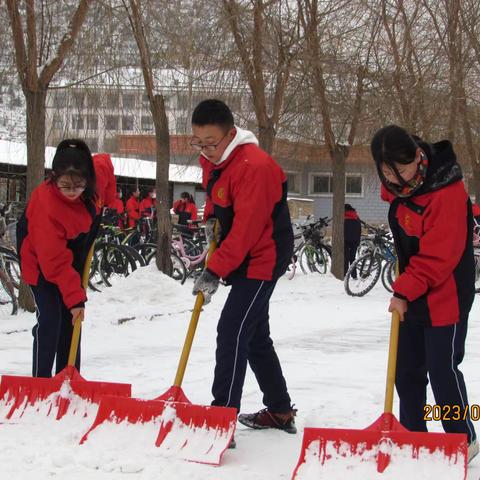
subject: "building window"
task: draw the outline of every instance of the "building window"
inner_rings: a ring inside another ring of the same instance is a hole
[[[118,129],[118,123],[119,117],[114,115],[106,115],[105,120],[105,128],[108,130],[117,131]]]
[[[85,95],[83,92],[73,92],[72,97],[73,95],[73,103],[75,109],[76,107],[79,111],[80,110],[82,109],[84,105],[84,101]]]
[[[56,108],[65,108],[67,105],[67,96],[66,92],[56,92],[54,96],[54,100],[53,105]]]
[[[83,116],[79,115],[72,115],[71,119],[72,121],[72,129],[75,130],[83,130],[84,126],[84,121]]]
[[[323,174],[311,174],[309,193],[315,195],[331,196],[333,193],[333,178],[332,174],[327,173]],[[345,183],[345,192],[346,196],[351,196],[356,197],[363,196],[363,176],[359,174],[346,174]]]
[[[145,131],[152,131],[153,129],[153,120],[151,116],[142,116],[141,119],[141,129]]]
[[[85,141],[89,148],[91,152],[97,152],[98,150],[98,139],[94,138],[87,138],[89,139],[85,139]]]
[[[52,129],[55,130],[61,130],[63,129],[63,125],[62,118],[60,117],[61,116],[56,114],[53,116],[52,123]]]
[[[123,97],[123,107],[124,109],[128,109],[130,110],[135,108],[135,95],[133,94],[124,94]]]
[[[90,130],[98,130],[98,116],[96,115],[88,115],[87,118],[87,129]]]
[[[288,192],[290,193],[294,193],[298,194],[301,193],[300,184],[300,174],[295,172],[286,172],[287,179],[288,185]]]
[[[119,105],[119,94],[116,92],[108,92],[106,96],[106,104],[107,108],[112,109],[118,109]]]
[[[134,117],[132,116],[123,116],[122,119],[122,130],[125,131],[129,131],[133,130],[134,121]]]
[[[88,92],[87,97],[87,106],[91,108],[100,108],[101,106],[101,97],[99,93],[97,92]]]
[[[333,191],[332,186],[332,174],[315,174],[311,176],[311,180],[310,193],[313,194],[321,194],[325,195],[332,194]]]
[[[349,196],[363,196],[363,177],[360,175],[346,175],[346,189],[345,193]]]

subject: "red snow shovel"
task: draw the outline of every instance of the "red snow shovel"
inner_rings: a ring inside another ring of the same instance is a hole
[[[383,472],[389,478],[412,478],[419,479],[444,478],[446,472],[449,480],[466,478],[467,464],[467,438],[465,434],[426,433],[409,431],[402,426],[392,413],[398,339],[400,318],[395,311],[392,316],[384,412],[376,421],[364,430],[315,428],[305,428],[299,461],[291,478],[299,480],[327,478],[349,478],[348,473],[358,475],[353,478],[382,478]]]
[[[94,423],[81,440],[80,444],[96,435],[95,429],[100,429],[109,422],[128,425],[152,423],[160,427],[154,444],[166,453],[190,461],[215,465],[219,465],[223,454],[228,447],[235,431],[237,416],[236,408],[196,405],[191,403],[186,396],[181,387],[187,363],[204,300],[203,293],[198,293],[185,340],[176,375],[173,385],[163,394],[152,400],[146,400],[134,398],[122,398],[111,396],[102,398]],[[208,256],[212,253],[216,246],[216,242],[212,241],[210,245]]]
[[[37,411],[43,411],[48,415],[56,411],[56,420],[61,419],[69,409],[72,414],[83,409],[83,415],[87,415],[86,405],[81,399],[98,405],[103,395],[117,395],[123,397],[131,396],[131,384],[88,381],[83,378],[74,366],[77,353],[81,329],[82,319],[78,318],[75,322],[67,366],[60,372],[52,378],[2,375],[0,383],[0,404],[3,403],[8,409],[6,416],[8,420],[16,411],[21,409],[20,418],[27,409],[33,408]],[[93,252],[93,245],[87,257],[82,278],[82,285],[87,288],[90,268]]]

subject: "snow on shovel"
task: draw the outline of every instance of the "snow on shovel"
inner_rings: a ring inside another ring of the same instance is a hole
[[[399,314],[395,311],[392,315],[384,412],[372,425],[363,430],[316,428],[305,428],[300,458],[291,478],[298,480],[321,479],[383,479],[414,478],[418,480],[435,478],[465,479],[467,468],[467,438],[465,434],[457,434],[410,432],[401,425],[392,413],[399,326]]]
[[[137,435],[139,429],[143,431],[143,441],[155,443],[166,455],[191,461],[215,465],[219,465],[223,454],[228,447],[235,431],[237,415],[237,409],[226,407],[194,405],[188,400],[181,387],[187,363],[204,300],[203,293],[198,293],[196,300],[173,385],[162,395],[152,400],[147,400],[132,398],[105,397],[101,400],[96,418],[92,426],[82,439],[81,443],[106,433],[106,440],[112,437],[108,435],[112,424],[116,424],[116,438],[120,437],[120,431],[124,430],[126,435]],[[210,243],[209,256],[213,251],[216,245],[214,241]],[[152,437],[152,423],[155,427],[155,438]],[[135,425],[136,431],[131,430]]]
[[[36,377],[2,375],[0,382],[0,412],[9,420],[14,414],[20,418],[27,409],[48,415],[55,414],[56,419],[60,419],[68,412],[87,416],[90,409],[90,404],[98,404],[103,395],[117,395],[121,397],[131,397],[131,384],[89,381],[85,380],[74,366],[77,353],[82,323],[82,319],[78,317],[74,326],[67,367],[52,378],[42,378]],[[93,245],[87,257],[82,278],[82,286],[87,289],[90,268],[93,252]]]

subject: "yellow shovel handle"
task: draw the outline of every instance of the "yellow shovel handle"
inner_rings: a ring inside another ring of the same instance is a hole
[[[74,366],[77,355],[83,317],[79,316],[75,322],[73,330],[71,343],[68,361],[67,366]],[[88,287],[88,282],[90,273],[90,269],[92,261],[94,250],[94,245],[93,243],[88,253],[84,267],[82,278],[82,287],[86,290]]]
[[[392,314],[390,336],[388,360],[386,388],[385,396],[384,413],[393,413],[393,408],[394,386],[395,382],[398,344],[399,329],[400,321],[400,316],[396,310]]]
[[[203,294],[199,292],[196,297],[195,303],[185,340],[178,366],[174,382],[174,387],[181,387],[193,341],[204,300]],[[210,243],[205,263],[206,267],[210,257],[216,248],[217,246],[216,238],[219,226],[218,220],[217,220],[214,227],[214,238]]]
[[[389,347],[387,372],[387,376],[385,396],[384,413],[393,413],[393,405],[394,389],[396,373],[397,356],[398,348],[398,342],[400,322],[400,316],[398,312],[394,311],[391,317],[391,323]],[[398,278],[399,274],[399,265],[397,260],[395,268],[395,278]]]

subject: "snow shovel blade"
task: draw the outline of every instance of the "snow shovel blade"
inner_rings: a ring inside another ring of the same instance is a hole
[[[83,437],[80,444],[101,434],[101,429],[108,429],[108,424],[125,425],[125,434],[130,436],[134,425],[139,425],[139,429],[145,429],[145,441],[159,447],[165,455],[190,461],[214,465],[219,465],[223,454],[228,447],[235,431],[237,414],[236,409],[223,407],[195,405],[184,401],[145,400],[134,398],[122,398],[110,396],[102,397],[94,424]],[[115,431],[117,437],[120,433],[118,427]]]
[[[131,395],[131,384],[90,381],[85,380],[75,367],[68,366],[52,378],[47,378],[20,376],[11,376],[5,375],[1,377],[0,386],[0,405],[3,405],[6,411],[5,418],[10,419],[16,411],[19,417],[23,416],[26,410],[44,411],[46,415],[54,414],[57,420],[61,419],[67,412],[74,413],[83,413],[84,417],[88,415],[88,409],[84,401],[90,404],[98,404],[103,395],[117,395],[123,397]]]
[[[317,428],[305,428],[300,459],[291,478],[300,480],[348,478],[349,473],[355,472],[356,478],[382,478],[384,471],[388,478],[413,478],[417,480],[434,478],[465,479],[467,468],[467,439],[465,434],[455,434],[412,432],[405,429],[392,414],[385,413],[365,430]],[[385,424],[390,427],[385,429]]]

